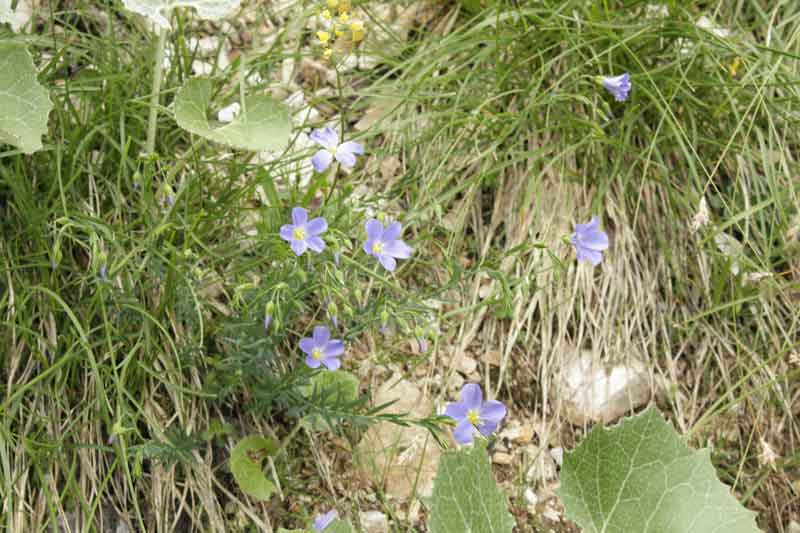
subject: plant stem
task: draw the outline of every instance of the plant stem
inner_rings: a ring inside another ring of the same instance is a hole
[[[147,136],[145,150],[145,154],[152,154],[155,149],[155,144],[160,90],[162,79],[162,65],[165,53],[166,43],[168,32],[167,28],[161,28],[155,58],[152,88],[150,102]]]

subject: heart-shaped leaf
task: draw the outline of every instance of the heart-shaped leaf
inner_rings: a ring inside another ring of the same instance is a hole
[[[24,44],[13,42],[0,42],[0,143],[10,144],[29,154],[42,148],[41,136],[47,132],[48,116],[53,106],[48,93],[36,80],[37,72],[30,54]]]
[[[595,427],[579,446],[564,458],[559,494],[570,518],[576,522],[588,533],[619,531],[634,531],[644,533],[758,533],[753,513],[743,508],[731,495],[729,489],[718,480],[707,450],[693,451],[686,446],[671,425],[667,423],[656,409],[651,407],[640,415],[629,418],[612,428]]]
[[[169,28],[169,22],[168,18],[171,10],[178,7],[188,7],[196,9],[200,17],[204,19],[218,19],[223,18],[239,6],[241,0],[122,0],[127,9],[145,16],[154,22],[159,28]]]
[[[230,461],[230,468],[235,480],[243,492],[259,500],[268,500],[276,489],[275,485],[267,479],[262,468],[262,461],[277,452],[278,447],[274,440],[258,436],[248,436],[241,440],[232,451]]]
[[[291,124],[288,109],[282,104],[267,96],[258,95],[246,97],[240,113],[231,123],[212,122],[208,118],[211,103],[212,87],[211,79],[197,78],[188,81],[177,94],[175,104],[175,118],[180,127],[208,139],[240,149],[258,151],[283,149],[287,144],[291,134]]]

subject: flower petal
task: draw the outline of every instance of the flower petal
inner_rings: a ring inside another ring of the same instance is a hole
[[[401,240],[394,240],[385,244],[383,250],[384,253],[393,257],[402,259],[406,259],[410,257],[413,250]]]
[[[314,130],[309,136],[310,140],[320,145],[329,150],[335,150],[339,143],[338,133],[330,127],[324,127],[326,128]]]
[[[312,338],[302,338],[299,343],[300,349],[305,353],[310,355],[313,351],[316,346],[316,344]]]
[[[460,422],[456,427],[453,433],[454,438],[458,443],[463,444],[467,444],[473,442],[476,429],[469,421],[465,419]]]
[[[362,144],[354,141],[347,141],[338,146],[337,153],[342,152],[357,155],[364,155],[364,148]]]
[[[382,236],[384,230],[384,226],[378,220],[374,219],[369,219],[365,225],[366,232],[370,240],[380,240]]]
[[[482,392],[480,386],[474,383],[467,383],[462,389],[460,395],[461,400],[468,409],[480,409],[483,402]]]
[[[392,257],[388,255],[384,254],[380,254],[378,257],[379,261],[388,271],[393,272],[396,268],[396,260]]]
[[[459,422],[465,419],[468,411],[469,410],[466,405],[460,402],[455,402],[447,405],[445,410],[444,415],[452,418]]]
[[[327,327],[323,326],[315,326],[313,332],[312,336],[315,343],[317,347],[323,348],[328,342],[330,338],[330,333]]]
[[[601,252],[592,250],[587,248],[579,247],[577,249],[577,255],[578,261],[586,261],[590,262],[593,266],[597,266],[602,260],[602,256]]]
[[[377,241],[374,239],[368,239],[368,240],[364,242],[363,248],[365,252],[369,255],[377,255],[373,252],[372,248],[374,244]]]
[[[589,222],[582,224],[576,224],[576,233],[583,235],[587,232],[596,229],[599,225],[599,219],[597,216],[593,216]]]
[[[294,226],[290,224],[287,224],[282,226],[280,230],[280,234],[281,238],[289,242],[291,242],[294,238],[293,231],[294,233]]]
[[[344,167],[350,169],[354,167],[356,163],[356,157],[353,153],[345,152],[340,151],[342,150],[337,150],[335,154],[336,160]]]
[[[601,251],[607,249],[609,245],[609,240],[607,235],[603,231],[595,230],[584,235],[580,245],[585,248],[597,251]]]
[[[326,150],[318,150],[312,158],[311,161],[314,168],[316,172],[322,172],[326,170],[329,166],[333,160],[333,155],[330,151]]]
[[[492,400],[484,403],[479,412],[479,416],[482,421],[489,422],[498,423],[507,415],[507,409],[500,401]]]
[[[399,237],[402,232],[402,225],[398,222],[394,222],[387,227],[383,232],[382,237],[381,237],[383,241],[388,242],[395,240]]]
[[[326,345],[323,350],[323,355],[326,357],[335,357],[340,356],[344,353],[345,349],[343,341],[336,339],[328,341]]]
[[[481,434],[488,437],[490,435],[497,429],[498,423],[489,421],[479,424],[478,430]]]
[[[327,368],[332,371],[338,370],[341,366],[341,360],[336,357],[326,357],[322,360],[322,364]]]
[[[321,532],[337,518],[338,518],[338,514],[336,510],[332,510],[328,512],[315,518],[314,523],[314,528],[317,533]]]
[[[307,250],[308,246],[306,240],[293,240],[291,244],[291,248],[296,255],[300,256]]]
[[[310,368],[315,369],[319,368],[321,364],[321,361],[313,358],[311,355],[308,355],[305,360],[306,363]]]
[[[317,253],[319,253],[323,251],[325,247],[325,242],[319,237],[315,236],[311,236],[306,239],[307,244],[309,249]]]
[[[328,230],[328,224],[325,218],[321,217],[313,219],[309,221],[306,227],[307,230],[310,235],[318,235]]]
[[[305,226],[308,220],[308,216],[307,212],[304,208],[300,207],[294,207],[291,213],[294,226]]]

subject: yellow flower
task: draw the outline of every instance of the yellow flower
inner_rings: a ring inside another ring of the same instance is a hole
[[[326,9],[321,12],[321,16],[326,20],[330,21],[332,18],[332,16],[329,10],[327,9]]]
[[[327,45],[330,39],[330,34],[326,31],[317,31],[317,36],[322,45]]]
[[[345,32],[337,29],[336,31],[335,29],[335,33],[337,37],[341,37],[343,36]]]
[[[328,48],[324,50],[323,55],[326,59],[330,59],[332,55],[333,51],[331,48]]]
[[[345,12],[345,13],[340,14],[339,19],[340,22],[343,23],[347,23],[349,19],[350,18],[348,13]]]
[[[355,20],[350,24],[350,28],[352,32],[352,36],[353,42],[357,42],[361,41],[364,37],[364,23],[361,21]]]
[[[737,56],[733,61],[729,67],[729,72],[730,76],[735,78],[737,76],[738,68],[740,67],[741,63],[742,62],[741,57]]]

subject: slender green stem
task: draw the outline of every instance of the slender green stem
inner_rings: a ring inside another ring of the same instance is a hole
[[[158,109],[161,83],[162,83],[162,65],[165,53],[168,30],[163,27],[160,31],[158,44],[155,57],[152,88],[151,94],[148,124],[147,137],[145,149],[145,154],[152,154],[155,149],[155,142],[157,126]]]

